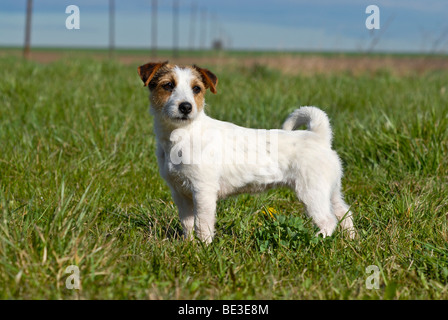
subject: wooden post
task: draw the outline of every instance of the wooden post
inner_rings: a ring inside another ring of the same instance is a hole
[[[115,47],[115,0],[109,0],[109,57],[112,58]]]
[[[178,57],[179,37],[179,0],[173,0],[173,56],[174,58]]]
[[[157,56],[157,0],[152,0],[152,24],[151,31],[152,33],[151,38],[152,56],[155,57]]]
[[[196,3],[193,2],[191,8],[190,26],[189,45],[191,51],[193,51],[195,48],[195,31],[196,21],[197,11],[197,7]]]
[[[23,53],[25,58],[28,59],[30,58],[30,52],[31,32],[32,12],[32,0],[27,0],[26,16],[25,37],[24,49]]]

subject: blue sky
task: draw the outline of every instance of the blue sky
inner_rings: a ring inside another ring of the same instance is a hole
[[[377,38],[379,40],[373,47],[375,51],[383,51],[448,52],[448,0],[313,0],[180,0],[180,47],[199,47],[201,36],[205,34],[206,46],[210,45],[212,38],[222,38],[226,45],[233,49],[315,50],[348,51],[368,50]],[[34,0],[32,39],[32,46],[63,46],[108,47],[108,0]],[[116,47],[149,48],[151,43],[151,0],[116,0]],[[1,0],[0,5],[0,46],[14,45],[22,46],[24,38],[25,12],[26,0]],[[160,47],[171,48],[173,40],[172,0],[159,0],[158,43]],[[367,5],[376,4],[380,9],[380,30],[366,30],[365,21],[368,16],[365,12]],[[80,9],[80,30],[68,30],[65,26],[66,15],[65,8],[69,5],[77,5]],[[191,8],[193,3],[197,5],[198,13],[195,22],[194,40],[191,44]],[[204,34],[200,13],[204,9],[206,13],[206,25]]]

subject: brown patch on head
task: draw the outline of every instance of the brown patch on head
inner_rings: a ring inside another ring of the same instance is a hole
[[[209,70],[204,68],[200,68],[199,66],[193,64],[193,68],[200,74],[203,84],[204,82],[205,88],[210,88],[210,91],[215,94],[217,93],[216,87],[218,82],[218,77]]]
[[[159,70],[168,64],[168,61],[164,61],[166,62],[148,63],[146,64],[139,67],[138,66],[138,71],[139,75],[144,83],[144,86],[149,86],[150,83],[154,78],[157,74]]]
[[[174,66],[169,64],[168,65],[168,61],[163,62],[155,63],[148,63],[139,67],[138,72],[142,80],[149,89],[151,93],[150,98],[151,103],[152,107],[158,109],[162,109],[171,95],[171,91],[165,89],[163,86],[171,82],[174,88],[178,80],[175,79],[175,75],[172,71]]]
[[[148,86],[151,92],[150,98],[151,104],[154,108],[162,109],[168,100],[171,95],[172,91],[166,89],[171,84],[174,90],[176,86],[178,81],[175,74],[172,70],[173,66],[169,65],[165,65],[162,69],[160,69],[154,78],[150,82]]]

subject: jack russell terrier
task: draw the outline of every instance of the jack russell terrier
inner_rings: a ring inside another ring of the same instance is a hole
[[[191,240],[194,231],[198,238],[209,244],[214,237],[216,205],[218,199],[245,192],[257,192],[276,187],[290,187],[305,205],[308,214],[320,230],[316,235],[330,236],[339,223],[349,237],[353,239],[356,233],[352,220],[352,214],[344,200],[341,191],[342,166],[337,153],[331,148],[332,134],[329,120],[325,113],[316,107],[301,107],[290,114],[283,125],[283,130],[265,130],[245,128],[211,118],[204,113],[206,89],[215,94],[218,78],[210,71],[195,65],[183,67],[166,63],[148,63],[139,67],[138,72],[144,84],[150,90],[150,111],[154,118],[154,127],[157,143],[157,156],[160,173],[171,190],[172,196],[178,210],[185,237]],[[307,130],[294,130],[303,125],[307,125]]]

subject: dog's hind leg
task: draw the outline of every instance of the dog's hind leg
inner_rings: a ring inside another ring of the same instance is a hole
[[[314,223],[320,230],[316,235],[322,234],[324,237],[329,236],[333,233],[337,225],[337,218],[333,213],[331,209],[331,204],[330,199],[329,192],[323,191],[316,188],[306,189],[302,189],[296,188],[296,192],[299,199],[305,204],[308,215],[312,218]]]
[[[340,222],[340,224],[344,231],[348,232],[349,238],[353,239],[356,235],[356,231],[354,227],[352,217],[352,213],[349,207],[345,202],[340,191],[340,186],[338,185],[333,191],[331,198],[331,203],[333,211],[336,216]]]

